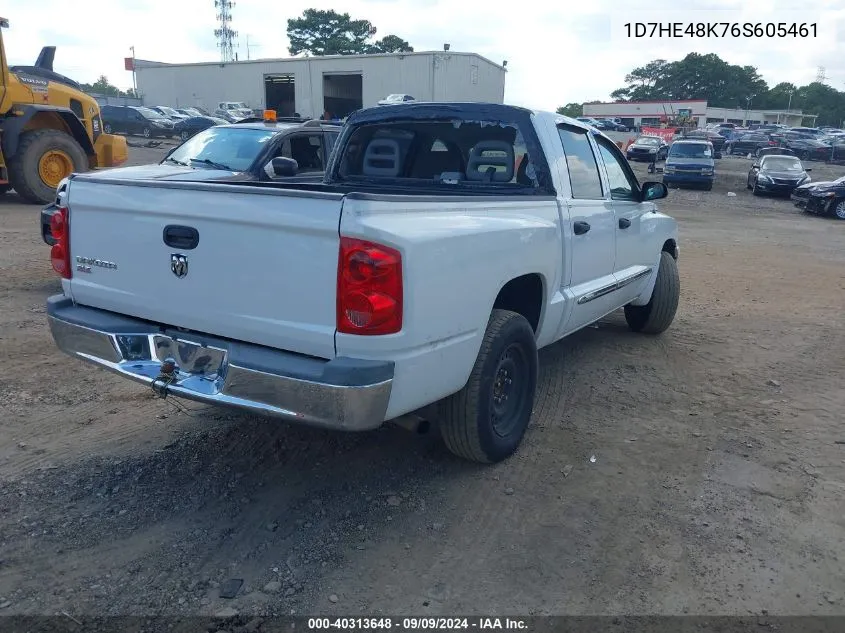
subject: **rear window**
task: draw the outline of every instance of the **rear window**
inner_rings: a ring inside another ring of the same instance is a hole
[[[354,130],[347,143],[337,173],[338,179],[342,181],[381,180],[412,184],[481,186],[520,189],[538,187],[535,170],[521,134],[517,127],[496,122],[435,120],[387,122],[361,126]]]

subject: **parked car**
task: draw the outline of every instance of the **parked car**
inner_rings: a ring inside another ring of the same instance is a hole
[[[702,139],[710,141],[713,146],[714,152],[714,158],[718,159],[722,158],[722,155],[726,141],[726,139],[721,135],[712,130],[700,129],[685,131],[681,136],[681,138],[692,139]]]
[[[377,102],[378,105],[391,105],[405,103],[411,103],[417,101],[413,96],[406,94],[390,94],[385,98]]]
[[[186,115],[173,108],[165,106],[154,106],[150,108],[156,111],[166,117],[170,119],[175,123],[179,121],[190,117]]]
[[[771,135],[763,133],[755,133],[751,132],[727,141],[724,150],[725,154],[732,155],[736,154],[745,155],[750,154],[755,155],[758,150],[768,147],[777,147],[778,141]]]
[[[278,122],[263,122],[216,125],[198,133],[173,150],[158,164],[122,168],[117,174],[119,178],[176,181],[217,181],[240,182],[286,180],[293,182],[319,182],[323,176],[324,169],[341,127],[317,121],[309,121],[304,123]],[[54,243],[50,227],[51,219],[60,205],[54,202],[42,208],[40,221],[42,240],[50,246]],[[281,157],[295,161],[296,167],[293,173],[276,174],[271,171],[273,160]]]
[[[790,149],[802,160],[812,160],[825,162],[831,158],[832,151],[830,146],[817,140],[805,138],[785,138],[780,142],[781,146]]]
[[[749,171],[747,179],[747,187],[755,195],[762,193],[772,193],[791,194],[796,187],[805,184],[811,180],[808,172],[812,169],[805,169],[800,160],[796,157],[780,155],[768,155],[756,160]]]
[[[615,120],[609,119],[600,119],[599,122],[604,125],[599,129],[614,131],[624,132],[628,132],[629,128],[625,125]]]
[[[591,117],[582,116],[575,119],[590,126],[600,129],[600,122],[598,119]]]
[[[665,160],[669,150],[669,145],[661,137],[645,136],[641,136],[626,148],[626,156],[628,160],[644,161],[653,162]]]
[[[788,129],[789,131],[813,137],[823,136],[826,133],[816,128],[804,127],[793,127]]]
[[[797,187],[793,192],[791,198],[796,206],[809,213],[832,216],[841,220],[845,220],[845,176],[834,181],[811,183]]]
[[[663,172],[663,182],[669,186],[690,185],[701,186],[706,190],[711,190],[715,177],[715,166],[713,145],[709,141],[701,140],[679,140],[672,143],[667,156]]]
[[[184,119],[177,122],[174,127],[174,131],[181,140],[185,141],[196,134],[210,127],[217,125],[224,125],[228,123],[226,120],[215,117],[197,116]]]
[[[170,138],[174,136],[174,122],[156,111],[146,107],[124,106],[105,105],[100,107],[103,121],[103,128],[106,133],[120,133],[143,136],[148,139],[157,136]]]
[[[254,116],[254,111],[243,102],[219,102],[214,115],[228,120],[229,116],[234,121],[246,118],[250,118]]]
[[[142,383],[162,397],[170,395],[344,431],[363,431],[400,418],[409,424],[434,411],[445,446],[461,458],[484,463],[500,462],[516,452],[529,425],[538,384],[538,350],[622,308],[631,330],[656,335],[670,327],[679,304],[678,224],[654,205],[667,191],[661,182],[640,183],[619,149],[608,136],[556,114],[490,103],[418,103],[396,108],[373,107],[350,115],[322,184],[138,181],[120,170],[74,175],[56,225],[57,241],[51,252],[52,267],[62,278],[62,292],[47,299],[47,319],[56,345],[67,354]],[[489,213],[497,205],[518,209],[518,215]],[[232,132],[226,125],[200,134]],[[79,386],[93,388],[80,371]]]

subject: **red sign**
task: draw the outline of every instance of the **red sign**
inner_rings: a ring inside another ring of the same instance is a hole
[[[126,57],[128,58],[124,58],[124,63],[126,72],[127,71],[134,71],[135,69],[134,58],[130,57]]]
[[[643,127],[641,131],[641,136],[646,136],[659,137],[668,142],[672,141],[672,140],[677,131],[673,128],[657,128]]]

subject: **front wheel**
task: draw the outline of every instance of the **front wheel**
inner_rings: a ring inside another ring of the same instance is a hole
[[[486,329],[479,353],[467,383],[462,390],[440,402],[438,408],[443,440],[449,450],[460,458],[483,463],[494,463],[504,460],[516,451],[528,426],[533,408],[538,372],[538,358],[534,332],[527,320],[520,314],[504,310],[493,310]]]
[[[105,123],[104,126],[104,132],[107,134],[111,134],[112,132],[112,127],[110,123]]]
[[[836,218],[841,220],[845,220],[845,198],[836,204],[833,209],[833,214]]]
[[[186,131],[182,131],[179,136],[182,142],[187,141],[190,136],[188,132]]]
[[[648,304],[641,306],[627,305],[624,309],[625,317],[629,327],[632,331],[650,334],[659,334],[668,329],[674,319],[679,302],[680,292],[680,281],[677,263],[670,253],[665,252],[661,252],[659,268],[654,288]]]
[[[760,190],[757,185],[756,183],[755,183],[752,189],[752,195],[757,196],[761,195],[760,194]]]
[[[55,199],[56,190],[61,180],[75,172],[87,171],[89,167],[88,158],[81,146],[73,137],[62,131],[51,129],[40,129],[25,132],[21,135],[17,153],[8,163],[8,176],[10,185],[22,199],[30,203],[46,204]]]
[[[142,133],[142,135],[146,138],[150,138],[152,134],[151,129],[148,127],[144,127]]]

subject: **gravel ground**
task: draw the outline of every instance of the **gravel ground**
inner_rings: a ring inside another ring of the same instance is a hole
[[[157,400],[144,389],[64,356],[55,349],[44,321],[44,299],[60,289],[38,234],[37,207],[21,205],[12,193],[0,199],[0,355],[8,366],[0,378],[0,614],[143,615],[402,614],[845,614],[845,460],[842,305],[845,223],[801,214],[785,199],[752,197],[743,184],[749,160],[722,158],[714,191],[672,190],[662,206],[681,222],[682,303],[674,326],[659,339],[630,334],[619,313],[541,352],[541,376],[533,423],[517,456],[489,468],[451,458],[434,436],[416,436],[392,427],[358,435],[321,432],[190,403]],[[844,170],[813,164],[815,181],[841,175]],[[150,162],[163,152],[132,148],[133,163]]]

